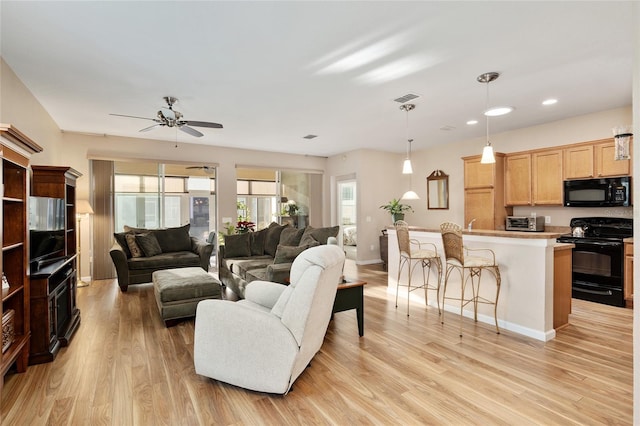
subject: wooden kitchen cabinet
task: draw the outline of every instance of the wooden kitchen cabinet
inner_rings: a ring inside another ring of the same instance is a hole
[[[498,157],[500,157],[500,168],[502,168],[504,154],[496,153],[496,164],[481,164],[481,156],[464,157],[464,189],[493,187],[496,179],[496,165],[499,162]]]
[[[612,140],[594,145],[595,165],[595,177],[627,176],[631,174],[631,160],[615,160],[615,149],[614,140]]]
[[[522,205],[563,205],[563,185],[562,162],[563,154],[562,149],[549,149],[510,154],[505,157],[505,204],[509,206]]]
[[[562,170],[563,160],[563,151],[560,149],[537,151],[532,154],[532,191],[533,205],[563,205],[563,174]]]
[[[505,155],[501,153],[495,153],[496,162],[492,164],[480,164],[481,156],[463,157],[465,176],[464,207],[465,229],[474,218],[473,229],[504,230],[506,217],[512,214],[512,207],[505,207],[504,198],[505,191],[504,186],[504,163]]]
[[[631,160],[614,160],[615,148],[614,139],[610,138],[567,147],[564,148],[564,179],[582,179],[631,175],[632,169]],[[630,143],[630,149],[632,149],[632,140]]]
[[[505,204],[510,206],[517,205],[532,205],[532,181],[531,154],[525,153],[523,154],[506,155],[505,160]]]
[[[553,317],[553,326],[556,330],[569,324],[569,315],[571,311],[572,285],[572,254],[573,244],[558,244],[554,249],[554,289],[553,308],[554,312]]]
[[[594,162],[593,145],[589,144],[587,145],[581,145],[565,148],[563,153],[564,159],[564,179],[579,179],[594,178]]]
[[[624,264],[624,290],[625,306],[628,308],[633,308],[633,295],[634,291],[633,287],[634,285],[633,262],[633,253],[634,251],[633,242],[624,242],[624,251],[625,255]]]

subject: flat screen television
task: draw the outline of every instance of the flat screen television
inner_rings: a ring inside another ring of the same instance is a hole
[[[44,262],[53,261],[64,257],[65,245],[65,203],[64,199],[30,196],[29,201],[30,262],[33,268],[34,263],[37,270],[39,264]]]

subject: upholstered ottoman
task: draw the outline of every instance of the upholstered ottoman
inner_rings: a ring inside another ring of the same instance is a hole
[[[219,281],[199,267],[188,267],[155,271],[152,275],[154,293],[161,317],[167,327],[175,325],[181,319],[195,316],[196,308],[199,301],[207,299],[221,299],[221,286]]]

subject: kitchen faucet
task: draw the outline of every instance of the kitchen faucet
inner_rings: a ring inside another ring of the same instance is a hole
[[[471,231],[472,229],[472,225],[475,220],[476,222],[476,218],[472,219],[468,224],[468,230]]]

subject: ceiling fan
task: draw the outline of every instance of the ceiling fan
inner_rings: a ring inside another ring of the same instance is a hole
[[[111,114],[109,115],[124,117],[148,120],[154,121],[156,124],[147,127],[140,130],[140,132],[145,132],[157,127],[167,126],[168,127],[176,127],[188,134],[197,137],[202,137],[203,133],[193,128],[192,126],[196,127],[215,128],[223,128],[222,124],[210,122],[183,120],[183,116],[181,112],[173,110],[173,106],[178,100],[177,98],[169,96],[163,97],[169,108],[162,107],[157,113],[156,118],[150,118],[127,115],[119,114]]]
[[[215,171],[215,167],[211,166],[203,165],[201,166],[187,166],[186,169],[199,169],[203,170],[204,173],[209,174],[213,174]]]

